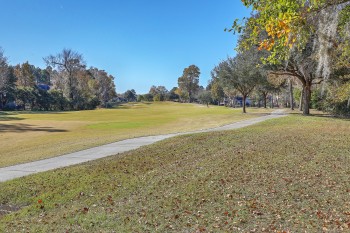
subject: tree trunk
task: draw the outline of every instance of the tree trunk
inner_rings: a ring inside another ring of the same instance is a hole
[[[273,99],[273,94],[271,94],[271,108],[274,108]]]
[[[290,99],[290,106],[291,110],[294,110],[294,103],[293,90],[293,86],[292,81],[293,80],[289,79],[289,85]]]
[[[243,113],[246,113],[246,97],[248,96],[244,95],[243,96],[242,104],[243,106]]]
[[[304,99],[303,101],[304,97],[304,87],[301,92],[300,100],[299,107],[299,111],[303,111],[303,105]]]
[[[3,108],[3,104],[4,106],[3,101],[3,95],[4,94],[0,93],[0,110],[4,109]]]
[[[303,111],[303,115],[309,115],[310,113],[310,109],[311,93],[311,82],[307,82],[304,88],[304,102]]]
[[[267,94],[263,94],[263,99],[264,107],[266,110],[267,106]]]
[[[347,108],[350,108],[350,98],[349,96],[347,103]]]

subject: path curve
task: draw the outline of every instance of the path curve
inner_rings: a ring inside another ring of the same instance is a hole
[[[27,163],[0,168],[0,182],[2,182],[37,173],[55,169],[77,164],[113,155],[136,149],[142,146],[148,145],[174,136],[197,133],[218,131],[242,128],[248,126],[270,119],[286,116],[284,110],[280,109],[273,112],[269,115],[233,123],[219,127],[202,130],[180,133],[168,134],[164,135],[150,136],[128,139],[104,145],[80,151],[60,156]]]

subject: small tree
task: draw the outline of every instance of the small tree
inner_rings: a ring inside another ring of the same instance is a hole
[[[137,100],[137,95],[135,90],[133,89],[129,90],[127,90],[123,95],[125,99],[129,102],[133,102]]]
[[[178,89],[177,87],[174,87],[170,90],[169,95],[169,100],[174,101],[179,101],[179,97],[180,98],[178,94],[177,93],[177,89]]]
[[[202,90],[204,91],[201,91],[198,95],[198,100],[199,100],[201,104],[206,104],[208,108],[209,106],[209,105],[212,101],[212,96],[210,91]]]
[[[166,88],[165,86],[157,86],[157,87],[153,85],[150,89],[148,94],[151,94],[153,96],[153,100],[156,101],[163,101],[168,99],[169,92]]]

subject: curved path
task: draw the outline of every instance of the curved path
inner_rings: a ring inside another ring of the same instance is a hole
[[[27,163],[1,168],[0,169],[0,182],[2,182],[16,178],[25,176],[36,173],[50,170],[77,164],[109,156],[128,151],[166,139],[175,136],[196,133],[229,130],[241,128],[248,126],[267,120],[285,116],[282,110],[277,110],[269,115],[264,116],[242,121],[226,125],[220,127],[202,130],[181,133],[167,134],[166,135],[150,136],[128,139],[105,145],[92,148],[60,156]]]

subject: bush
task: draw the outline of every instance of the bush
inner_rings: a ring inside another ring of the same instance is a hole
[[[162,94],[157,94],[153,97],[153,101],[164,101],[165,100],[165,96]]]

